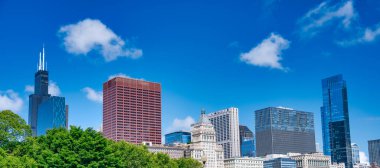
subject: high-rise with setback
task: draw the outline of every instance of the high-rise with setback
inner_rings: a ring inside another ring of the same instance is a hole
[[[103,132],[104,136],[115,141],[124,140],[131,143],[140,144],[143,142],[151,142],[154,144],[161,144],[161,85],[157,83],[122,77],[116,77],[111,79],[103,84]]]
[[[346,168],[352,168],[352,154],[349,121],[348,104],[348,100],[346,82],[341,75],[334,75],[336,76],[329,77],[322,80],[322,87],[323,105],[321,108],[322,130],[323,140],[323,150],[325,155],[330,155],[332,163],[344,163]]]
[[[29,108],[28,123],[32,130],[32,135],[35,136],[44,135],[48,129],[56,128],[61,127],[68,128],[68,107],[65,103],[65,97],[52,96],[49,92],[49,81],[47,68],[47,64],[45,61],[45,52],[44,47],[42,51],[39,56],[39,61],[37,67],[37,71],[35,74],[35,78],[34,93],[29,96]]]
[[[231,107],[231,108],[224,109],[216,112],[211,113],[207,115],[209,119],[214,126],[214,127],[216,134],[216,140],[217,144],[219,144],[223,146],[224,152],[224,158],[239,157],[240,157],[240,144],[239,127],[239,123],[238,108]]]
[[[313,113],[300,111],[288,108],[278,107],[270,107],[255,111],[256,151],[256,156],[265,156],[269,154],[276,154],[299,153],[308,153],[315,152],[316,149],[315,144],[314,117]]]

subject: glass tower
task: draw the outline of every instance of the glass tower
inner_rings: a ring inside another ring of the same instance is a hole
[[[48,76],[47,65],[45,62],[45,56],[44,49],[43,47],[42,56],[40,52],[39,62],[37,66],[37,72],[35,73],[35,77],[34,94],[29,95],[29,108],[28,123],[31,127],[33,136],[37,136],[45,134],[46,130],[53,128],[62,127],[67,128],[68,112],[68,107],[65,103],[65,98],[63,97],[51,96],[48,91],[49,80]]]
[[[256,152],[256,156],[265,156],[269,154],[286,154],[290,152],[293,153],[306,153],[315,152],[316,149],[315,144],[314,117],[313,113],[300,111],[288,108],[278,107],[271,107],[255,111]]]
[[[347,92],[346,82],[341,75],[337,75],[322,80],[323,105],[321,108],[322,128],[323,140],[323,150],[325,155],[331,155],[332,162],[339,163],[345,163],[346,168],[352,168],[352,155],[350,134],[348,109]]]
[[[180,143],[187,144],[191,142],[191,134],[190,132],[180,131],[176,131],[178,132],[173,132],[165,135],[165,144],[170,145],[168,144]]]
[[[246,126],[242,125],[239,126],[240,138],[240,144],[241,156],[244,157],[244,156],[251,157],[255,157],[255,146],[254,135],[252,131]]]

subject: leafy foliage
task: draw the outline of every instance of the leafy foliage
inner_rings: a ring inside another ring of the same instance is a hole
[[[65,167],[69,168],[74,167],[126,167],[133,168],[137,167],[162,168],[174,168],[178,167],[185,168],[199,168],[203,166],[198,161],[191,159],[172,159],[167,155],[159,153],[157,154],[149,153],[145,146],[138,146],[123,141],[117,142],[104,138],[100,133],[90,128],[84,130],[78,127],[71,126],[69,131],[64,128],[50,129],[45,135],[37,137],[28,137],[11,148],[3,147],[3,149],[0,148],[0,167]],[[14,141],[18,139],[10,139]]]
[[[5,111],[0,111],[0,147],[6,146],[9,145],[13,145],[18,142],[24,140],[25,138],[26,137],[31,135],[31,129],[21,117],[11,111],[7,110],[3,110]]]

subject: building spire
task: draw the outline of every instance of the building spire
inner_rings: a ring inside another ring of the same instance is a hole
[[[39,52],[39,60],[38,67],[38,71],[41,70],[41,52]]]
[[[45,70],[45,54],[44,45],[43,43],[42,57],[42,70]]]

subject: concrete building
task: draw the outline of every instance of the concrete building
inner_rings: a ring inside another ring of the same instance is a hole
[[[380,139],[376,139],[378,140],[372,140],[368,141],[368,145],[369,159],[370,164],[375,166],[377,166],[375,165],[380,166]]]
[[[359,146],[355,143],[353,143],[351,144],[352,154],[352,162],[355,166],[355,164],[359,164],[360,162],[359,150]]]
[[[142,142],[142,144],[147,146],[148,151],[154,153],[161,153],[169,155],[169,157],[174,159],[183,158],[185,157],[186,146],[169,146],[154,144],[151,143],[153,142]]]
[[[177,143],[181,143],[186,144],[191,142],[191,134],[190,132],[182,131],[175,131],[177,132],[173,132],[171,133],[165,134],[165,144],[168,145]]]
[[[238,108],[231,107],[231,108],[224,109],[216,112],[211,113],[207,115],[209,119],[214,126],[214,127],[216,134],[216,140],[217,144],[219,144],[223,146],[224,154],[224,158],[239,157],[240,157],[240,144],[239,127],[239,123]]]
[[[331,160],[330,156],[323,155],[322,153],[313,153],[311,154],[289,154],[290,158],[296,161],[296,168],[329,168],[331,165]]]
[[[256,156],[264,156],[270,154],[286,154],[290,152],[297,153],[308,153],[315,152],[316,149],[315,144],[314,117],[313,113],[309,112],[305,112],[282,107],[270,107],[255,111],[256,151]]]
[[[190,157],[199,161],[203,164],[205,168],[224,168],[224,161],[223,146],[216,144],[216,137],[214,127],[206,115],[204,110],[202,110],[201,115],[197,123],[192,124],[191,135],[192,143],[189,145],[188,150]]]
[[[349,121],[348,102],[347,90],[346,81],[344,80],[342,75],[334,75],[336,76],[329,77],[322,80],[322,86],[323,106],[321,107],[321,111],[323,143],[323,150],[325,155],[330,155],[333,163],[345,163],[346,168],[352,168],[352,158],[351,141]]]
[[[47,63],[45,63],[45,51],[43,47],[42,55],[40,52],[39,62],[37,66],[37,71],[35,75],[34,93],[29,96],[29,110],[28,123],[32,130],[32,135],[34,136],[45,135],[46,131],[53,128],[57,128],[61,127],[66,128],[68,127],[68,107],[65,103],[65,98],[63,97],[53,96],[50,94],[48,89],[49,85],[49,74],[47,68]]]
[[[229,158],[224,160],[224,167],[227,168],[263,168],[263,164],[264,160],[263,158],[251,157],[242,157],[238,158]]]
[[[345,164],[343,163],[332,163],[330,166],[330,168],[345,168]]]
[[[136,144],[140,144],[144,141],[147,142],[151,142],[154,144],[161,144],[161,86],[159,83],[155,83],[142,80],[120,77],[116,77],[111,79],[103,84],[103,135],[108,138],[116,141],[123,140]]]

